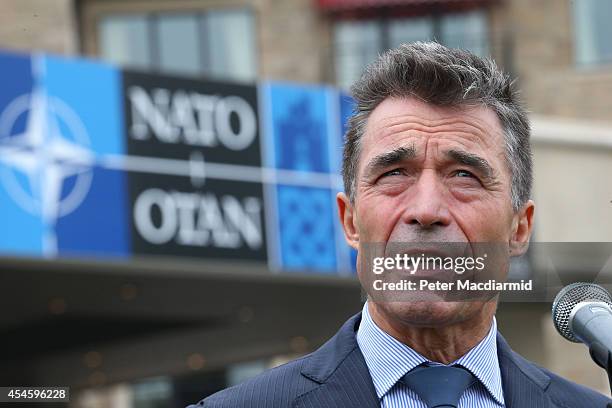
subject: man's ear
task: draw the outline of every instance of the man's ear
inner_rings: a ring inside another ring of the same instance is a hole
[[[356,222],[354,208],[349,199],[343,192],[337,194],[338,215],[344,231],[345,238],[349,246],[357,250],[359,242],[359,235],[358,230],[356,227]]]
[[[527,251],[533,228],[533,220],[535,205],[532,200],[528,200],[513,216],[512,227],[512,233],[509,244],[510,244],[510,256],[519,256],[523,254]]]

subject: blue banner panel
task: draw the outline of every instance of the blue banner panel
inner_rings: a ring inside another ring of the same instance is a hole
[[[341,117],[352,110],[352,100],[334,88],[275,83],[261,84],[263,128],[265,132],[265,165],[276,170],[273,184],[266,185],[270,230],[270,267],[275,270],[314,271],[326,273],[350,274],[354,267],[351,261],[351,253],[345,242],[341,225],[337,217],[335,198],[337,192],[342,190],[340,171],[342,159],[343,128],[341,124]]]
[[[123,117],[123,96],[121,86],[121,72],[112,66],[106,64],[84,60],[68,59],[46,56],[44,60],[44,75],[41,80],[49,97],[57,99],[74,113],[81,122],[88,137],[91,151],[97,155],[122,155],[126,153]]]
[[[62,180],[53,180],[53,168],[48,169],[48,181],[60,183],[60,189],[54,198],[57,202],[55,213],[48,215],[55,220],[58,255],[119,256],[128,256],[130,252],[129,220],[127,216],[128,201],[125,172],[116,167],[118,157],[125,154],[123,115],[120,71],[104,64],[81,60],[70,60],[51,57],[44,57],[44,75],[40,78],[46,94],[49,114],[46,133],[52,147],[55,143],[62,148],[56,162],[61,165]]]
[[[39,182],[41,174],[40,160],[42,156],[34,149],[36,142],[32,127],[36,122],[32,107],[35,79],[33,73],[34,68],[30,57],[13,54],[1,54],[0,55],[0,73],[3,79],[0,95],[0,223],[4,232],[0,235],[0,252],[4,253],[41,256],[43,252],[43,241],[47,234],[47,230],[39,214],[41,205]]]
[[[92,183],[84,199],[74,211],[58,219],[56,228],[57,238],[57,248],[61,256],[128,257],[131,253],[129,222],[127,211],[127,195],[126,174],[120,171],[95,166],[91,170]]]
[[[0,217],[5,233],[0,235],[0,253],[30,256],[122,257],[150,254],[229,259],[239,258],[268,263],[271,270],[331,273],[349,273],[354,267],[354,255],[346,245],[336,211],[335,194],[343,189],[340,174],[344,125],[352,109],[352,100],[333,87],[270,83],[253,86],[185,79],[123,71],[102,63],[37,55],[0,54],[0,72],[7,78],[0,92]]]
[[[280,237],[280,247],[282,266],[283,270],[316,271],[320,272],[335,273],[337,267],[336,262],[336,243],[334,231],[334,210],[330,197],[331,191],[326,189],[278,185],[277,190]]]
[[[275,168],[308,172],[328,173],[330,171],[328,149],[328,129],[329,113],[327,107],[327,89],[323,87],[306,86],[274,83],[269,85],[269,101],[271,108],[270,126],[273,134],[267,136],[273,138]]]

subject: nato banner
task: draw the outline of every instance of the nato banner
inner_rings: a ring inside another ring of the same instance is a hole
[[[98,62],[39,55],[5,54],[0,54],[0,70],[5,81],[0,93],[0,218],[4,227],[0,235],[0,250],[5,256],[131,259],[135,256],[159,256],[238,260],[267,264],[271,270],[350,273],[353,263],[335,214],[335,194],[343,188],[339,174],[343,129],[352,108],[352,100],[333,88],[283,83],[237,84],[164,76],[123,70]]]

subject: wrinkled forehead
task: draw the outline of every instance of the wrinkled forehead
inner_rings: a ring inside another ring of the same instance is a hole
[[[441,107],[423,102],[414,98],[387,98],[374,109],[367,121],[361,147],[361,163],[368,156],[409,143],[418,150],[419,146],[430,138],[439,139],[440,143],[460,145],[463,149],[481,153],[491,157],[498,156],[505,157],[505,147],[503,131],[500,121],[496,113],[491,108],[484,106]]]

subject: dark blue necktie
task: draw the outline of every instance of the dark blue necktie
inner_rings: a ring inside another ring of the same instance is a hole
[[[465,390],[471,386],[477,379],[471,373],[460,366],[418,366],[406,374],[403,378],[403,382],[418,395],[428,408],[457,408],[460,399]]]

